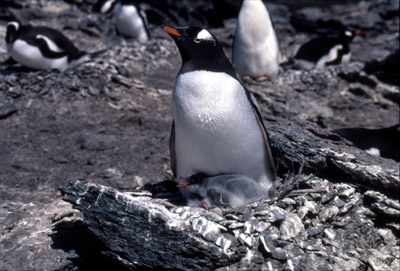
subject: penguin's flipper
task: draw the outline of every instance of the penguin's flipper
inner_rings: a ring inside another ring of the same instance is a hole
[[[146,13],[143,9],[140,9],[140,15],[142,19],[145,26],[145,29],[150,40],[151,37],[149,25]]]
[[[40,36],[42,35],[37,35],[35,42],[39,48],[40,52],[41,50],[42,55],[48,58],[59,58],[63,57],[67,55],[66,52],[62,51],[56,52],[58,51],[53,51],[47,41],[46,38],[42,37]]]
[[[270,145],[270,138],[264,123],[262,117],[261,111],[259,107],[256,99],[253,94],[249,93],[251,92],[245,88],[247,95],[255,113],[256,118],[264,139],[265,144],[265,148],[267,161],[266,161],[269,172],[272,172],[272,181],[274,180],[276,176],[276,172],[274,162]]]
[[[169,145],[170,149],[170,157],[171,169],[175,177],[176,175],[176,161],[175,144],[175,129],[174,120],[172,123],[170,137]]]

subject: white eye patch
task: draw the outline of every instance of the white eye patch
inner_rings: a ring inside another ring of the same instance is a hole
[[[6,26],[7,28],[9,25],[13,25],[16,29],[17,32],[19,29],[20,24],[18,22],[14,21],[11,22],[8,22]]]
[[[50,50],[54,52],[63,52],[63,50],[57,46],[54,42],[47,37],[43,35],[39,35],[41,34],[37,35],[36,34],[36,39],[41,39],[45,40]]]
[[[196,38],[196,39],[201,40],[212,40],[214,39],[210,32],[206,31],[208,30],[203,29],[203,30],[199,32]]]
[[[353,34],[349,31],[345,31],[345,35],[351,37]]]

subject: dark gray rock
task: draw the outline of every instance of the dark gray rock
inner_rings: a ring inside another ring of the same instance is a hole
[[[15,113],[18,111],[17,107],[13,104],[8,104],[0,106],[0,119],[6,118]]]
[[[80,147],[90,151],[97,150],[104,150],[112,148],[116,146],[117,144],[117,139],[116,137],[112,135],[96,134],[85,134],[79,138],[78,143],[82,146]]]

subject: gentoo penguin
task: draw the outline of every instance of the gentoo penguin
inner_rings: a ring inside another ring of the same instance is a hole
[[[47,27],[41,26],[23,25],[16,21],[7,22],[6,31],[6,37],[7,51],[13,59],[22,65],[34,69],[56,69],[61,70],[65,69],[70,62],[78,59],[87,54],[86,53],[77,49],[69,39],[59,32],[53,29]]]
[[[109,13],[111,13],[113,10],[118,1],[119,0],[98,0],[93,9],[95,10],[93,11],[99,12],[104,14]]]
[[[246,176],[235,174],[226,174],[208,177],[203,174],[198,174],[194,176],[191,176],[188,181],[192,184],[187,186],[187,205],[195,207],[201,207],[210,208],[218,206],[228,207],[229,206],[239,206],[258,201],[263,198],[267,197],[268,190],[252,179]]]
[[[347,128],[332,130],[332,132],[337,134],[346,139],[350,141],[357,147],[367,152],[372,155],[380,156],[386,158],[392,159],[399,162],[400,160],[400,124],[398,124],[393,126],[385,128],[377,129],[355,128]]]
[[[321,69],[328,65],[338,64],[343,63],[347,63],[350,61],[351,55],[349,44],[353,39],[355,35],[359,34],[361,31],[355,31],[343,30],[340,35],[332,36],[323,36],[315,38],[307,42],[300,47],[295,56],[295,59],[302,61],[300,64],[303,68],[310,69],[312,68]]]
[[[146,15],[144,11],[140,7],[137,3],[137,1],[131,0],[120,0],[115,8],[115,23],[117,34],[127,38],[135,40],[141,43],[147,42],[150,38],[150,34]]]
[[[237,72],[241,78],[246,76],[255,77],[261,80],[269,79],[274,80],[277,76],[279,69],[279,47],[277,38],[270,16],[266,7],[261,0],[244,0],[238,16],[234,40],[232,59]]]
[[[275,178],[275,171],[267,133],[257,102],[254,97],[240,82],[236,76],[235,70],[224,53],[221,45],[214,35],[205,29],[197,27],[175,28],[164,25],[163,29],[174,39],[182,58],[182,65],[174,86],[172,97],[173,120],[170,141],[170,147],[171,165],[174,175],[185,178],[200,173],[210,176],[226,174],[239,174],[255,180],[264,189],[269,189]],[[185,189],[181,189],[184,199],[185,197]]]

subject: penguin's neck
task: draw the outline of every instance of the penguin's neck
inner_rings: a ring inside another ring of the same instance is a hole
[[[187,72],[203,70],[207,71],[216,72],[223,72],[228,74],[234,78],[236,78],[236,73],[232,65],[222,51],[220,54],[209,54],[205,53],[204,55],[200,55],[192,57],[187,57],[184,55],[182,55],[182,66],[180,72],[182,74]]]

